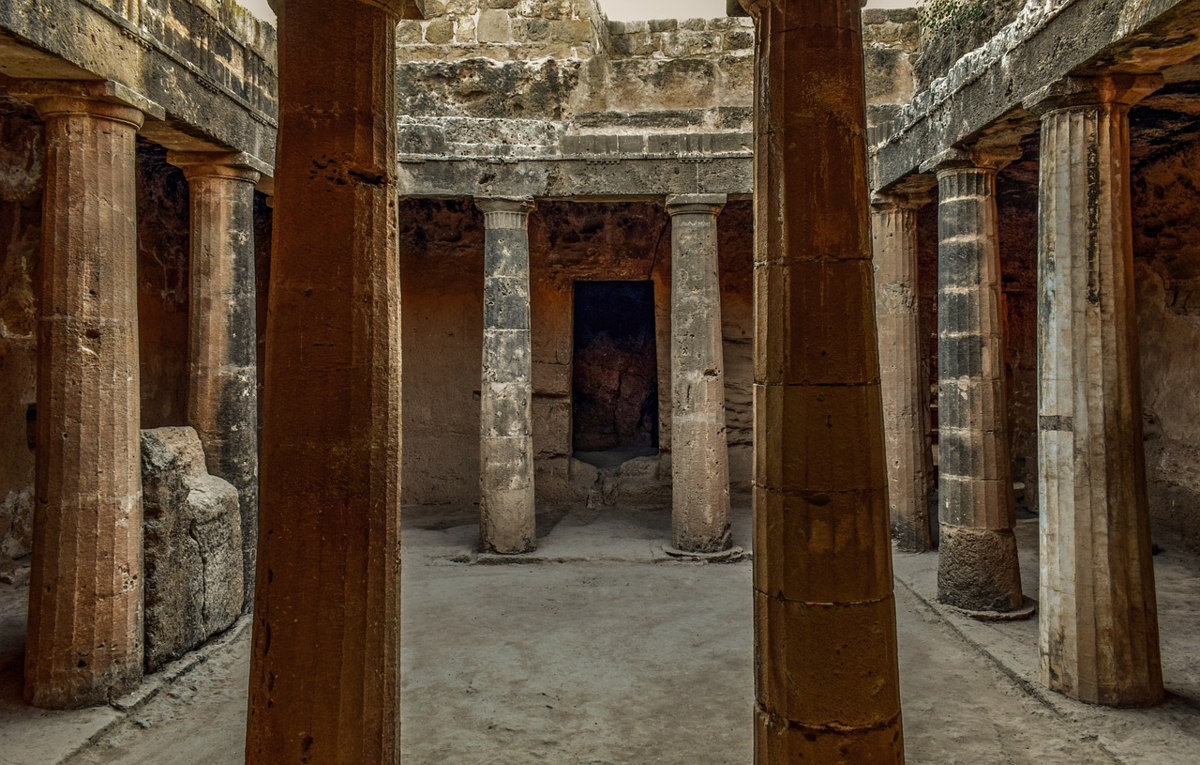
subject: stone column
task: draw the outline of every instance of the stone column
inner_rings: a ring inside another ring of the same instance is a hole
[[[938,596],[942,602],[974,612],[1013,612],[1025,607],[1014,531],[1015,517],[1004,373],[1005,346],[995,185],[997,172],[995,163],[954,150],[939,160],[938,349],[939,391],[939,514],[940,526]]]
[[[899,549],[908,552],[925,552],[933,549],[929,507],[930,469],[932,463],[928,436],[931,428],[929,379],[923,359],[918,292],[917,210],[930,201],[925,195],[892,195],[875,199],[872,220],[875,262],[877,317],[892,533]]]
[[[246,762],[254,765],[398,762],[400,741],[400,323],[395,36],[400,3],[352,0],[287,0],[279,5],[280,149],[277,160],[274,242],[265,385],[259,547]]]
[[[755,471],[756,763],[803,763],[901,764],[904,757],[897,662],[896,630],[866,174],[864,78],[859,0],[746,0],[756,24]]]
[[[1159,78],[1114,78],[1060,85],[1043,103],[1041,151],[1039,269],[1039,496],[1042,513],[1041,536],[1040,640],[1043,680],[1050,688],[1087,702],[1119,706],[1154,704],[1164,697],[1145,478],[1137,324],[1134,304],[1128,107],[1161,85]]]
[[[731,547],[729,475],[725,421],[724,371],[717,231],[717,217],[728,199],[723,195],[684,195],[667,198],[666,209],[672,220],[671,348],[672,416],[671,445],[673,492],[673,547],[683,553],[716,553]]]
[[[171,152],[168,161],[183,168],[189,183],[191,210],[191,239],[188,422],[197,432],[203,446],[209,472],[230,482],[238,490],[242,529],[245,608],[252,606],[258,531],[257,352],[256,271],[254,240],[254,186],[261,177],[244,155]]]
[[[481,396],[481,547],[486,553],[517,554],[532,551],[536,546],[535,520],[534,457],[532,430],[532,357],[528,217],[534,206],[531,200],[492,200],[476,201],[485,218],[485,250],[483,362]]]
[[[36,502],[25,672],[25,696],[34,706],[57,709],[104,703],[137,685],[143,673],[143,565],[140,448],[140,394],[137,298],[136,139],[144,112],[104,97],[107,87],[75,84],[30,97],[46,126],[46,163],[38,340]]]

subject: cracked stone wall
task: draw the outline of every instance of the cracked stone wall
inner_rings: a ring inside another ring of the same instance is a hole
[[[483,219],[471,202],[408,200],[401,205],[401,243],[405,443],[403,486],[405,504],[472,504],[478,501],[479,449],[479,389],[481,370],[483,309]],[[553,504],[584,501],[598,478],[593,469],[572,460],[573,285],[576,280],[654,280],[655,288],[661,444],[670,446],[669,332],[670,219],[660,206],[645,203],[607,204],[543,202],[530,218],[534,371],[534,441],[539,501]],[[731,474],[735,489],[748,489],[751,480],[752,396],[752,216],[749,202],[731,203],[720,217],[720,256]],[[635,502],[669,501],[669,463],[665,457],[647,460],[618,478],[616,490]]]
[[[36,331],[37,325],[36,274],[40,257],[43,142],[44,130],[25,104],[0,98],[0,575],[31,553],[35,456],[33,435],[36,431]]]
[[[1136,284],[1141,347],[1145,445],[1151,509],[1155,522],[1182,536],[1190,547],[1200,550],[1200,142],[1192,140],[1143,163],[1134,175],[1133,199]]]

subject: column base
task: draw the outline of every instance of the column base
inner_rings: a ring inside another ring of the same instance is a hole
[[[1022,609],[1025,604],[1021,586],[1016,540],[1012,531],[969,528],[942,524],[939,551],[938,586],[938,598],[941,603],[968,611],[1008,613]]]

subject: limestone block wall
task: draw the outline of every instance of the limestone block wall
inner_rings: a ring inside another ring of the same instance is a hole
[[[479,500],[479,401],[483,324],[483,220],[472,204],[464,201],[406,200],[401,207],[401,243],[405,443],[403,486],[405,504],[473,504]],[[661,443],[668,452],[670,427],[670,221],[662,207],[650,204],[595,204],[542,202],[530,219],[534,382],[534,441],[539,502],[551,504],[584,501],[598,477],[572,461],[573,284],[578,280],[652,280],[655,284]],[[731,474],[735,489],[747,488],[751,479],[752,400],[752,243],[750,203],[732,202],[720,218],[721,287]],[[604,490],[639,502],[668,500],[669,465],[662,456],[620,476]]]

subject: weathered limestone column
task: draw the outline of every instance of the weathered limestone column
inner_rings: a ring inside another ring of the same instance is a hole
[[[917,211],[930,201],[925,195],[889,195],[876,198],[873,205],[872,225],[875,257],[876,301],[892,534],[900,550],[911,552],[925,552],[933,549],[929,505],[931,455],[928,436],[931,426],[929,380],[923,361],[918,294]]]
[[[1015,514],[1004,376],[1005,349],[995,184],[997,172],[995,164],[954,150],[938,163],[939,202],[938,309],[939,427],[939,512],[940,528],[938,594],[940,601],[967,610],[982,612],[1012,612],[1025,607],[1014,530]]]
[[[258,531],[257,335],[254,229],[254,188],[261,175],[243,155],[171,152],[168,161],[184,169],[189,185],[191,208],[191,237],[188,422],[197,432],[203,445],[209,472],[230,482],[238,491],[242,526],[245,608],[252,606]]]
[[[897,662],[896,631],[866,174],[864,79],[859,0],[746,0],[756,24],[756,213],[755,552],[754,566],[757,694],[756,761],[759,765],[801,762],[873,765],[904,762]]]
[[[483,364],[481,395],[481,547],[486,553],[517,554],[531,551],[536,547],[533,432],[532,427],[532,357],[528,215],[535,208],[532,200],[480,200],[476,201],[485,218],[485,250]]]
[[[370,763],[397,763],[400,743],[400,290],[399,285],[395,35],[400,4],[374,0],[288,0],[279,3],[280,149],[277,159],[274,243],[265,386],[259,548],[246,761],[252,765]]]
[[[1051,90],[1043,104],[1041,151],[1039,269],[1039,495],[1042,512],[1041,537],[1040,639],[1043,680],[1050,688],[1088,702],[1118,706],[1155,704],[1164,698],[1142,438],[1140,372],[1133,278],[1128,107],[1162,85],[1159,78],[1113,78],[1067,83]]]
[[[143,565],[140,448],[140,392],[137,298],[136,139],[144,112],[107,98],[107,86],[77,84],[47,88],[31,99],[46,125],[46,157],[40,319],[38,328],[36,502],[25,672],[25,696],[34,706],[56,709],[103,703],[137,685],[143,674]]]
[[[718,256],[717,217],[728,199],[723,195],[684,195],[667,198],[666,209],[672,220],[672,425],[671,440],[673,492],[673,548],[684,553],[716,553],[731,547],[729,474],[725,418],[725,388]]]

